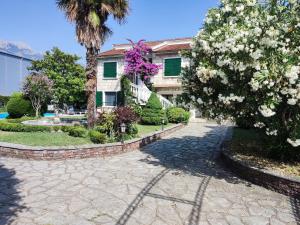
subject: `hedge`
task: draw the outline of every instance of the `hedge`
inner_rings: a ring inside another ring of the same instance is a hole
[[[43,126],[31,126],[18,123],[12,123],[4,122],[0,122],[0,130],[4,131],[13,132],[51,132],[52,130],[52,128],[51,127]]]

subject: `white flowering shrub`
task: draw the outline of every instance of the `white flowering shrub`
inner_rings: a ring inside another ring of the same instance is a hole
[[[207,117],[215,119],[226,119],[231,118],[244,127],[256,127],[262,129],[276,143],[274,147],[283,149],[300,146],[300,78],[300,5],[299,0],[271,0],[267,1],[245,0],[221,0],[221,6],[209,11],[203,28],[194,39],[191,52],[185,55],[191,59],[191,66],[183,70],[183,84],[186,91],[191,97],[191,103],[201,110]]]

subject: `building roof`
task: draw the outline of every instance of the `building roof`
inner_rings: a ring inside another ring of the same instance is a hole
[[[151,48],[152,48],[153,52],[158,54],[161,53],[171,53],[176,52],[176,53],[181,50],[186,50],[191,48],[190,45],[192,41],[192,38],[177,38],[175,39],[168,39],[157,41],[146,41],[145,44]],[[100,58],[113,57],[118,57],[123,56],[126,50],[130,49],[133,46],[129,43],[130,44],[115,44],[113,45],[113,49],[106,51],[102,52],[98,55]]]

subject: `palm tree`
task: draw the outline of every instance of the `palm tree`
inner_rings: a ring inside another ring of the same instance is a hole
[[[102,45],[107,37],[113,33],[106,24],[108,18],[111,14],[119,23],[123,22],[129,11],[128,0],[57,0],[58,7],[65,12],[67,19],[76,24],[76,33],[78,42],[86,48],[86,59],[87,63],[86,68],[86,89],[88,101],[87,104],[87,109],[88,127],[90,128],[94,127],[96,116],[96,97],[97,75],[97,54],[99,53],[101,45]]]

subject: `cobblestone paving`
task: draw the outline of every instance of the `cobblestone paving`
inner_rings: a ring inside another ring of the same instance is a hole
[[[214,162],[216,148],[226,128],[211,124],[195,123],[160,141],[147,146],[142,153],[138,151],[103,159],[93,159],[58,161],[45,162],[0,158],[0,225],[8,224],[19,225],[147,225],[189,225],[206,224],[215,225],[221,224],[240,225],[290,225],[299,223],[299,201],[248,183],[237,178]]]

